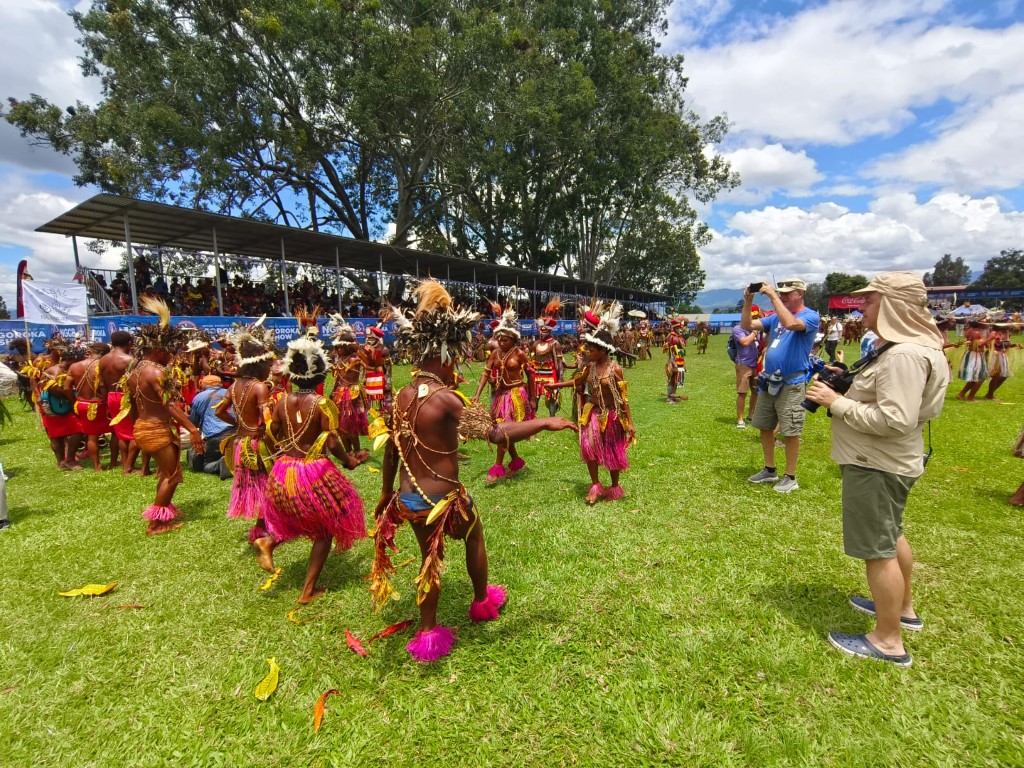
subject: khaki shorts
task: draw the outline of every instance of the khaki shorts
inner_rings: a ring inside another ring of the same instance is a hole
[[[753,381],[755,377],[755,368],[738,363],[735,364],[736,374],[736,390],[737,394],[745,394],[749,392],[754,385]]]
[[[842,492],[844,551],[848,556],[865,560],[890,559],[896,557],[896,542],[903,532],[903,514],[909,492],[917,478],[847,464],[841,466],[843,483]]]
[[[773,397],[766,390],[760,389],[751,423],[753,427],[763,431],[772,431],[779,425],[782,437],[800,436],[803,429],[806,412],[800,405],[804,398],[806,384],[785,384],[778,395]]]

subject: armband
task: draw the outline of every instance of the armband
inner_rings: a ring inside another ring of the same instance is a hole
[[[616,383],[623,402],[627,404],[629,403],[628,394],[628,383],[624,380],[620,380]]]
[[[323,414],[328,417],[329,431],[337,431],[339,424],[339,412],[337,407],[331,399],[321,397],[318,405]]]

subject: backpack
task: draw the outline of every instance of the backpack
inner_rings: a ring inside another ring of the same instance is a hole
[[[727,353],[731,361],[735,363],[736,362],[739,350],[739,345],[735,336],[731,335],[730,336],[727,343]]]

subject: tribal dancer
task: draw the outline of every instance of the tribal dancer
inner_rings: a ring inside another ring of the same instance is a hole
[[[970,321],[964,335],[964,341],[966,348],[958,370],[958,378],[966,382],[961,392],[956,395],[956,399],[974,402],[977,393],[988,375],[987,353],[996,341],[996,337],[989,334],[982,323],[977,321]]]
[[[111,350],[101,357],[98,364],[98,372],[101,383],[101,391],[106,393],[107,415],[112,416],[120,413],[124,394],[121,388],[121,381],[133,362],[131,333],[119,330],[110,335]],[[129,474],[132,470],[139,451],[134,439],[134,421],[125,415],[117,423],[111,422],[112,435],[110,445],[110,469],[116,466],[120,454],[123,474]]]
[[[384,343],[385,332],[380,326],[370,326],[367,330],[365,343],[362,353],[365,364],[365,390],[367,409],[382,415],[390,412],[392,397],[392,361],[390,353]]]
[[[478,403],[482,392],[493,372],[495,377],[495,394],[490,413],[496,422],[524,422],[534,418],[536,409],[536,397],[530,386],[529,358],[517,345],[520,339],[517,316],[513,309],[509,308],[503,312],[492,336],[497,339],[498,347],[489,357],[481,376],[473,402]],[[525,467],[525,461],[519,456],[514,444],[506,446],[498,444],[495,463],[488,472],[487,483],[493,483],[507,475],[503,465],[506,449],[510,458],[508,474],[514,476]]]
[[[587,362],[575,379],[552,386],[560,387],[575,386],[578,401],[581,457],[587,466],[592,484],[585,499],[591,506],[601,499],[616,500],[625,496],[619,481],[620,472],[628,468],[627,449],[637,438],[629,405],[627,387],[621,367],[609,358],[616,350],[613,340],[619,323],[620,306],[614,302],[602,316],[597,330],[583,335],[587,348]],[[610,471],[611,483],[607,490],[600,484],[599,466],[604,466]]]
[[[537,320],[539,338],[533,347],[532,353],[534,396],[535,403],[544,395],[550,416],[555,416],[560,406],[559,390],[546,389],[546,385],[556,383],[561,380],[564,369],[561,346],[556,338],[552,335],[552,331],[557,325],[558,312],[561,306],[560,297],[555,296],[546,306],[544,315]]]
[[[667,402],[672,403],[688,399],[687,394],[677,395],[677,388],[683,385],[685,378],[685,357],[686,339],[684,331],[686,324],[686,318],[671,318],[671,324],[668,336],[663,346],[663,350],[667,352],[668,358],[665,368],[667,380]]]
[[[638,358],[641,360],[651,359],[651,347],[653,343],[653,333],[648,319],[644,318],[639,321],[637,334],[638,340]]]
[[[81,442],[81,430],[74,408],[75,395],[73,383],[68,373],[70,365],[85,358],[85,348],[70,346],[65,338],[57,332],[47,341],[46,347],[54,363],[44,370],[40,379],[40,391],[39,402],[43,425],[46,432],[59,470],[81,470],[75,459]]]
[[[256,520],[249,533],[249,542],[255,546],[258,540],[266,544],[269,537],[264,521],[268,504],[267,491],[268,473],[272,465],[269,450],[264,440],[265,426],[264,413],[270,402],[270,388],[267,382],[275,357],[275,332],[262,326],[265,316],[251,326],[236,326],[229,335],[236,352],[237,375],[215,410],[216,417],[236,427],[236,433],[225,441],[221,449],[234,478],[226,517],[231,518],[242,517]],[[268,562],[267,547],[258,547],[260,566],[272,573],[274,569]]]
[[[99,437],[111,431],[106,396],[99,367],[99,362],[103,355],[110,351],[109,345],[99,342],[92,345],[85,359],[71,365],[68,372],[75,386],[76,396],[74,410],[79,422],[80,429],[86,439],[87,453],[92,462],[94,471],[102,471],[99,455]]]
[[[390,582],[395,570],[388,551],[398,551],[394,541],[398,526],[410,522],[420,547],[423,562],[415,580],[422,625],[407,649],[417,662],[430,662],[449,654],[456,637],[453,629],[436,623],[445,536],[466,541],[466,568],[473,584],[474,598],[468,613],[473,622],[496,619],[506,600],[505,588],[488,584],[488,565],[483,526],[477,507],[459,478],[457,455],[460,438],[479,438],[507,446],[545,430],[573,429],[568,419],[547,417],[525,422],[495,422],[480,404],[471,404],[454,387],[456,362],[472,353],[471,330],[480,315],[455,306],[446,290],[434,280],[424,280],[412,291],[419,304],[411,319],[391,310],[397,322],[399,342],[411,357],[416,370],[412,382],[396,395],[390,431],[382,419],[374,424],[375,439],[387,438],[383,467],[382,495],[375,509],[375,551],[370,590],[376,610],[397,596]],[[398,493],[394,492],[396,476],[400,480]]]
[[[1010,326],[1000,324],[993,327],[991,336],[994,340],[990,357],[991,363],[989,370],[990,377],[988,389],[983,399],[990,401],[996,400],[995,392],[1011,375],[1008,352],[1009,349],[1022,346],[1010,342]]]
[[[340,315],[335,314],[330,317],[337,327],[333,339],[333,347],[336,357],[336,363],[334,367],[334,389],[331,397],[339,411],[339,427],[345,450],[354,454],[361,463],[369,457],[369,451],[360,447],[360,435],[367,435],[368,423],[366,403],[361,380],[367,362],[362,354],[353,329]]]
[[[170,311],[164,301],[147,296],[140,301],[144,310],[156,314],[159,319],[157,323],[141,325],[133,345],[142,358],[127,374],[122,387],[125,392],[120,411],[112,423],[124,418],[134,418],[135,441],[141,450],[154,458],[157,465],[157,490],[155,500],[143,513],[142,517],[149,521],[146,535],[156,535],[166,533],[185,524],[179,519],[180,511],[172,502],[174,491],[183,479],[180,456],[179,425],[189,431],[192,449],[201,454],[206,451],[200,430],[192,424],[179,405],[179,383],[171,370],[167,368],[173,359],[174,351],[183,340],[182,332],[170,325]]]
[[[307,604],[325,592],[317,583],[334,538],[338,551],[345,551],[366,534],[363,504],[354,487],[324,452],[328,451],[352,470],[361,462],[345,450],[338,432],[338,412],[333,402],[316,391],[325,381],[330,365],[320,340],[307,334],[289,342],[282,368],[296,388],[295,392],[282,396],[274,407],[268,431],[269,438],[276,444],[275,461],[267,483],[270,504],[266,510],[266,527],[269,535],[254,541],[260,552],[260,565],[270,572],[274,571],[272,551],[275,546],[300,537],[309,538],[313,542],[303,589],[298,599],[299,604]]]

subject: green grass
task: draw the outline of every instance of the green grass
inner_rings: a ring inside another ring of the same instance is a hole
[[[472,594],[458,543],[450,545],[439,619],[461,629],[453,655],[433,665],[417,666],[403,651],[409,632],[374,644],[367,659],[345,648],[346,627],[364,639],[390,623],[416,616],[412,565],[399,570],[400,600],[374,616],[364,582],[371,558],[369,541],[329,560],[323,575],[328,595],[300,612],[306,624],[289,623],[310,548],[298,541],[278,550],[283,576],[268,592],[245,541],[245,524],[223,518],[230,486],[211,477],[188,474],[176,497],[189,522],[172,534],[147,540],[139,512],[152,500],[153,478],[55,472],[45,438],[13,401],[17,422],[0,436],[13,527],[0,535],[4,574],[0,605],[0,764],[6,766],[184,766],[643,765],[728,766],[752,765],[903,766],[1024,765],[1024,609],[1020,512],[1005,502],[1024,476],[1009,452],[1024,410],[1018,405],[953,401],[933,427],[935,457],[911,494],[906,528],[917,558],[916,596],[927,630],[906,639],[915,664],[909,671],[846,658],[827,645],[827,630],[866,631],[871,621],[846,606],[847,595],[866,590],[861,564],[842,555],[838,471],[829,459],[829,424],[824,412],[808,418],[799,467],[800,491],[785,497],[745,481],[762,464],[756,431],[734,429],[732,376],[723,336],[713,337],[707,356],[689,356],[685,403],[666,406],[661,359],[627,371],[640,439],[624,477],[625,500],[589,508],[581,501],[589,483],[571,434],[546,434],[523,448],[529,471],[492,489],[481,482],[491,462],[486,446],[475,444],[462,475],[484,511],[492,581],[509,585],[510,601],[500,621],[474,627],[465,615]],[[282,667],[280,687],[266,704],[252,697],[272,655]],[[105,598],[65,599],[56,592],[93,581],[119,584]],[[352,474],[369,509],[378,497],[380,476],[363,467]],[[312,734],[312,705],[328,687],[343,693],[328,700],[323,729]],[[1024,375],[1008,380],[1000,394],[1011,403],[1024,402]],[[399,532],[400,562],[417,550],[408,527]]]

